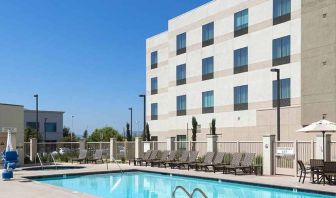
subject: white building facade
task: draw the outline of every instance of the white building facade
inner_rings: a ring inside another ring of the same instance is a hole
[[[307,123],[302,123],[302,86],[301,73],[303,68],[301,63],[302,29],[302,5],[301,0],[215,0],[168,21],[168,30],[146,40],[146,93],[147,97],[146,106],[147,118],[152,136],[157,136],[160,141],[164,140],[169,137],[175,137],[179,140],[191,140],[192,116],[196,118],[201,129],[201,133],[197,134],[197,140],[204,140],[210,129],[209,123],[215,117],[217,130],[220,140],[261,140],[263,134],[276,134],[276,106],[277,92],[276,73],[269,71],[273,69],[280,69],[281,89],[281,140],[307,139],[312,137],[294,132]],[[321,117],[322,113],[305,120],[314,121]]]

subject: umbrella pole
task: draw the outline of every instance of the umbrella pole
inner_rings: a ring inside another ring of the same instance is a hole
[[[323,137],[323,162],[325,158],[325,139],[324,141],[325,137],[325,131],[322,131]]]

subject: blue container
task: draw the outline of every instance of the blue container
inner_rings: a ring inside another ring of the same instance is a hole
[[[13,173],[14,172],[5,170],[2,172],[2,176],[3,180],[11,180],[9,179],[13,178]]]

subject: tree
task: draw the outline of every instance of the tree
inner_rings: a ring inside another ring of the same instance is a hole
[[[119,132],[113,128],[111,127],[105,127],[103,128],[99,128],[94,130],[89,136],[87,140],[92,142],[96,142],[100,141],[109,142],[110,140],[110,138],[116,138],[118,142],[123,140],[123,136],[119,134]]]
[[[216,119],[212,119],[211,125],[211,129],[210,134],[212,135],[216,135]]]
[[[70,128],[68,127],[64,127],[63,130],[63,137],[71,136],[70,135]]]
[[[36,129],[28,128],[27,127],[24,131],[24,140],[25,142],[29,142],[31,140],[29,139],[36,138],[39,143],[41,140],[41,138],[40,134],[37,133]]]
[[[126,125],[126,133],[127,141],[132,141],[132,135],[130,129],[130,125],[128,122]]]
[[[88,131],[86,129],[83,134],[83,138],[87,139],[88,135]]]
[[[147,141],[151,141],[151,137],[150,132],[149,125],[147,122],[146,124],[144,136],[144,140]]]
[[[196,140],[197,129],[198,123],[195,117],[192,117],[192,141],[197,141]],[[195,142],[193,142],[192,146],[192,150],[195,150],[196,147]]]

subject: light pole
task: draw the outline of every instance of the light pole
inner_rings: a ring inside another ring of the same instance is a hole
[[[46,142],[46,140],[47,138],[46,139],[47,135],[46,137],[47,132],[46,127],[46,123],[48,118],[45,118],[44,121],[44,142]]]
[[[277,76],[277,82],[276,80],[277,84],[277,141],[280,141],[280,96],[281,92],[280,87],[281,89],[280,82],[280,69],[274,69],[276,68],[269,70],[272,72],[276,72]]]
[[[74,128],[74,117],[76,116],[72,115],[72,126],[70,132],[71,141],[72,143],[73,136],[72,131],[74,131],[73,126]]]
[[[133,124],[132,119],[133,109],[131,106],[129,109],[131,113],[131,122],[130,123],[131,127],[130,125],[131,130],[130,128],[131,136],[131,137],[133,136],[132,132],[133,134],[132,127],[132,122]]]
[[[138,96],[143,98],[144,111],[143,120],[143,132],[145,132],[146,122],[146,95],[145,94],[142,94]]]
[[[39,129],[38,114],[38,101],[39,103],[38,96],[39,98],[38,94],[35,94],[34,96],[36,100],[36,130],[38,135],[39,133]]]

